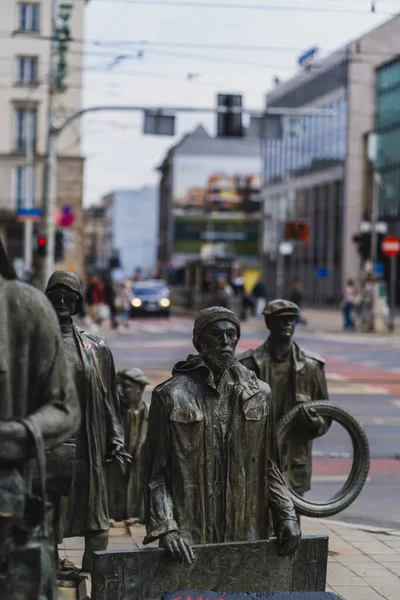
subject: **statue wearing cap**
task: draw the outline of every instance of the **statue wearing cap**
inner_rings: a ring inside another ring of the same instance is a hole
[[[270,388],[235,359],[235,351],[240,335],[240,324],[236,315],[224,307],[212,307],[201,311],[196,318],[193,333],[193,343],[198,353],[175,365],[171,378],[154,389],[150,408],[148,433],[146,442],[145,495],[146,544],[157,540],[174,558],[191,564],[194,558],[192,544],[265,539],[269,537],[269,514],[270,510],[281,554],[292,554],[297,547],[301,536],[294,508],[280,469]]]
[[[142,397],[145,387],[150,382],[141,369],[137,368],[131,368],[117,371],[117,379],[122,419],[124,426],[125,448],[132,458],[132,463],[123,467],[118,464],[110,465],[108,480],[109,485],[108,492],[110,517],[118,521],[136,517],[142,522],[144,521],[143,486],[144,456],[144,445],[147,433],[148,417],[148,408]]]
[[[74,273],[66,271],[57,271],[50,277],[45,293],[55,309],[60,324],[64,348],[80,400],[82,415],[81,425],[75,437],[76,451],[74,463],[72,487],[69,497],[62,496],[59,502],[59,538],[66,537],[85,536],[85,550],[82,566],[83,571],[92,572],[93,551],[107,549],[109,521],[105,462],[115,460],[124,461],[126,457],[124,451],[124,438],[118,399],[116,376],[112,354],[103,338],[84,331],[73,323],[72,316],[81,311],[82,297],[80,281]]]
[[[319,416],[309,403],[315,400],[328,400],[328,394],[324,368],[325,361],[319,356],[301,348],[292,339],[294,333],[296,320],[299,315],[299,307],[291,301],[279,299],[267,303],[263,312],[266,325],[270,333],[268,339],[257,349],[247,351],[239,357],[240,362],[255,373],[263,381],[267,382],[271,385],[276,422],[292,408],[297,405],[301,407],[298,423],[283,451],[282,461],[287,482],[297,493],[301,494],[310,489],[312,460],[311,455],[313,439],[326,433],[331,422]]]

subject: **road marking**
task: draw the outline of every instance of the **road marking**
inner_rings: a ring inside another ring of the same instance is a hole
[[[336,482],[341,483],[345,483],[350,475],[313,475],[312,478],[311,483],[332,483]],[[369,476],[366,480],[366,483],[370,482],[371,478]]]
[[[391,403],[392,405],[398,407],[396,408],[400,408],[400,399],[395,399],[391,401]]]

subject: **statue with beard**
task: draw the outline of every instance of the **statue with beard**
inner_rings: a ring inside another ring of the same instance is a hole
[[[193,333],[193,343],[198,353],[175,365],[172,378],[156,387],[153,393],[149,416],[149,426],[146,444],[145,495],[146,544],[157,540],[176,559],[191,564],[194,558],[192,544],[267,539],[269,535],[269,509],[272,515],[274,529],[281,554],[292,554],[298,546],[301,534],[294,507],[280,469],[272,401],[270,388],[235,359],[235,351],[240,335],[240,324],[236,315],[224,307],[212,307],[201,311],[196,318]]]

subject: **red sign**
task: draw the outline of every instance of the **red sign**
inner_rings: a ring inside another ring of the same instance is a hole
[[[386,236],[382,242],[381,248],[385,256],[392,257],[398,255],[400,252],[400,241],[397,237],[391,236]]]
[[[308,242],[310,236],[309,223],[306,221],[285,221],[285,240],[296,240],[301,241]]]

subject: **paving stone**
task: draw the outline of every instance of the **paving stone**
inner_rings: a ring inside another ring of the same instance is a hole
[[[390,553],[384,554],[372,552],[368,552],[368,556],[372,559],[381,564],[384,564],[390,562],[398,563],[399,561],[399,554],[394,551]]]
[[[391,554],[396,555],[396,551],[387,546],[381,542],[377,541],[372,541],[370,542],[354,542],[353,545],[358,549],[368,554],[378,555],[379,554],[383,555],[387,555]]]
[[[384,600],[399,600],[400,596],[400,590],[398,586],[394,586],[396,587],[383,587],[379,589],[379,593],[386,599]]]
[[[364,587],[357,587],[349,588],[345,586],[341,586],[337,585],[339,586],[334,586],[334,592],[338,594],[343,600],[383,600],[384,597],[381,594],[370,588]]]

